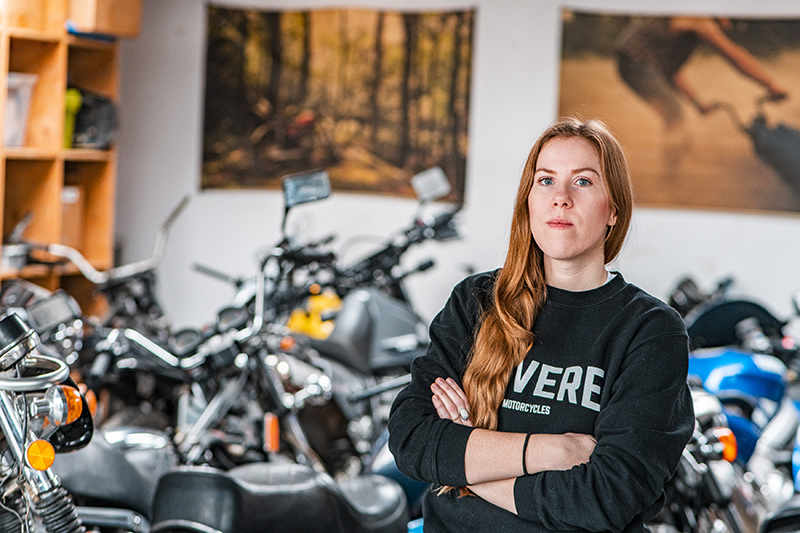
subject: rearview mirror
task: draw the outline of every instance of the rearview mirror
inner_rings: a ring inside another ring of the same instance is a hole
[[[330,196],[331,190],[328,172],[324,170],[319,171],[306,172],[287,175],[282,180],[282,186],[284,198],[284,205],[287,210],[296,205],[324,199]]]
[[[420,203],[426,203],[447,196],[451,191],[450,184],[443,170],[439,167],[433,167],[416,174],[411,179],[411,185]]]

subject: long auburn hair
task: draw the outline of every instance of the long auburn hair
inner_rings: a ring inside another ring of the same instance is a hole
[[[497,428],[499,406],[505,394],[512,370],[519,365],[534,342],[533,325],[545,302],[546,290],[542,251],[532,238],[527,200],[533,185],[537,161],[542,148],[552,139],[580,137],[592,143],[598,151],[612,213],[616,214],[616,223],[609,228],[604,244],[604,260],[606,265],[617,256],[625,240],[630,224],[632,209],[632,189],[627,162],[621,145],[604,123],[598,120],[581,121],[577,117],[562,118],[550,126],[537,140],[529,155],[521,177],[514,208],[507,257],[494,286],[491,303],[484,309],[463,379],[463,385],[470,407],[473,426],[493,430]]]

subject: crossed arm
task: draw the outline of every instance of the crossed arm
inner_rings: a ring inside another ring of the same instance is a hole
[[[514,484],[517,477],[524,475],[525,469],[529,474],[550,470],[567,470],[574,466],[588,462],[597,441],[590,435],[573,433],[557,434],[531,434],[523,459],[526,434],[477,429],[471,433],[467,444],[465,458],[465,472],[469,487],[476,495],[493,504],[516,514],[514,495]],[[437,378],[431,386],[433,404],[439,417],[449,419],[456,423],[472,427],[466,395],[452,378]],[[467,414],[466,420],[462,414]]]

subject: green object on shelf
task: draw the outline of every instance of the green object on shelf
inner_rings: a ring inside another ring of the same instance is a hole
[[[65,106],[66,110],[64,130],[64,148],[72,148],[75,125],[76,115],[82,104],[82,97],[80,91],[75,88],[68,88],[66,91]]]

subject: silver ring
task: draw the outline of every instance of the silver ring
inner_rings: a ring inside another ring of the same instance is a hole
[[[461,408],[459,412],[462,420],[466,421],[469,419],[469,415],[466,409],[465,408]]]

